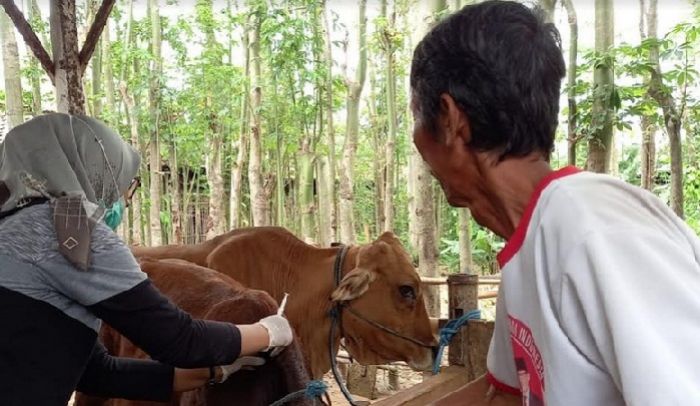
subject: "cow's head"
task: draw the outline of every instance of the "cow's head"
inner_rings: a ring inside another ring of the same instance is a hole
[[[387,232],[370,244],[360,246],[355,258],[354,269],[345,275],[330,297],[333,301],[342,302],[362,316],[402,335],[430,345],[436,344],[424,302],[420,279],[411,262],[409,255],[395,236]],[[367,365],[383,364],[395,361],[406,361],[413,369],[423,370],[431,367],[432,353],[431,348],[426,348],[396,336],[368,323],[347,310],[342,315],[345,342],[351,355],[361,363]]]

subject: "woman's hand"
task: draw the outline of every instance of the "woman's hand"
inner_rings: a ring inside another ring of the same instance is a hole
[[[293,340],[293,335],[291,327],[287,319],[280,315],[273,315],[260,320],[259,324],[260,324],[267,329],[269,336],[269,344],[266,350],[272,350],[273,355],[276,355],[283,348],[291,344]]]
[[[175,368],[173,380],[173,392],[184,392],[199,388],[209,383],[211,376],[210,368],[187,369]],[[234,363],[228,365],[213,367],[214,373],[213,381],[217,383],[224,383],[231,375],[240,370],[251,370],[255,367],[261,366],[265,364],[265,359],[261,357],[247,356],[239,357]]]
[[[252,355],[264,351],[272,350],[272,355],[276,355],[282,349],[292,343],[293,339],[293,333],[290,325],[286,318],[280,315],[273,315],[267,317],[252,325],[237,325],[241,334],[241,356],[248,355]]]

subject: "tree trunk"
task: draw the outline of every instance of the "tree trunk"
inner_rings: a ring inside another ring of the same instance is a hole
[[[471,220],[471,215],[469,209],[465,208],[458,208],[459,217],[458,230],[460,266],[459,272],[468,273],[474,273],[471,242],[471,230],[470,226]]]
[[[284,227],[287,219],[285,202],[286,198],[284,191],[284,179],[287,179],[283,172],[283,162],[285,143],[282,132],[279,129],[280,116],[278,111],[279,103],[277,102],[278,98],[278,89],[277,76],[275,72],[273,75],[273,81],[274,97],[275,101],[274,106],[274,122],[276,138],[276,158],[275,167],[277,180],[276,185],[276,225]],[[313,194],[311,194],[311,198],[313,199]]]
[[[382,104],[380,96],[377,94],[377,90],[380,86],[375,74],[377,67],[371,62],[368,68],[369,94],[367,99],[370,137],[372,143],[371,148],[374,153],[374,157],[372,160],[372,170],[375,196],[374,201],[374,217],[372,233],[379,235],[384,229],[385,201],[384,194],[386,190],[385,183],[386,170],[385,169],[385,161],[386,155],[385,150],[386,144],[385,140],[381,135],[385,132],[385,128],[380,121],[377,110],[377,106]]]
[[[39,64],[36,58],[30,57],[29,59],[29,63],[31,74],[30,78],[32,99],[32,107],[31,112],[34,117],[41,113],[42,109],[41,80],[39,69]],[[26,6],[27,14],[27,18],[32,27],[36,27],[41,20],[40,10],[36,1],[37,0],[29,0]],[[43,44],[47,44],[45,40]]]
[[[171,237],[171,243],[178,244],[182,244],[183,242],[182,215],[181,196],[178,161],[177,158],[177,148],[174,136],[171,135],[169,146],[170,187],[171,195],[171,228],[172,232]]]
[[[314,232],[315,227],[314,222],[315,210],[313,190],[314,188],[314,166],[315,160],[312,152],[303,147],[297,156],[299,192],[299,205],[301,225],[301,239],[308,243],[315,243]]]
[[[335,153],[336,154],[334,125],[333,120],[333,81],[332,68],[333,64],[332,53],[331,30],[328,15],[327,0],[322,0],[324,47],[323,59],[326,65],[325,87],[324,91],[325,97],[323,106],[326,117],[326,130],[328,138],[328,145],[329,151],[327,164],[321,162],[321,166],[327,165],[328,177],[328,193],[319,194],[319,210],[321,210],[321,206],[328,206],[328,210],[322,214],[319,224],[319,234],[321,237],[321,242],[327,241],[329,243],[335,240],[337,231],[337,213],[335,193],[336,165]],[[322,203],[321,199],[330,199]]]
[[[648,115],[643,115],[641,118],[642,143],[641,152],[641,187],[648,190],[653,190],[654,186],[654,179],[656,163],[656,145],[655,140],[656,126]],[[656,8],[647,10],[645,4],[645,0],[640,0],[640,22],[639,26],[640,32],[640,38],[643,42],[648,36],[657,37],[657,27]],[[658,60],[658,50],[655,46],[650,49],[649,59],[652,64]],[[645,28],[645,21],[648,13],[650,12],[648,28]],[[645,81],[646,86],[649,87],[649,77]],[[651,98],[647,94],[645,98]]]
[[[103,66],[101,46],[100,42],[98,40],[91,62],[91,95],[89,103],[92,116],[102,119],[102,74]],[[99,5],[96,0],[89,0],[88,3],[89,11],[88,26],[94,21]],[[110,61],[106,59],[106,64],[110,64]]]
[[[253,222],[253,226],[265,226],[269,224],[269,202],[267,201],[263,183],[262,164],[262,152],[261,137],[262,127],[261,118],[262,86],[260,44],[260,36],[261,16],[253,16],[254,21],[249,40],[252,69],[250,71],[250,80],[252,89],[251,96],[252,122],[251,128],[250,157],[248,172]]]
[[[418,166],[422,159],[415,146],[411,143],[409,147],[410,150],[408,159],[407,178],[408,219],[409,239],[409,243],[413,251],[417,253],[418,247],[418,233],[417,200],[416,187],[418,172]]]
[[[425,276],[438,276],[438,252],[436,240],[436,221],[433,190],[433,180],[429,169],[420,157],[417,157],[415,171],[415,191],[416,199],[415,206],[417,221],[419,273]],[[446,7],[446,0],[429,0],[420,5],[428,8],[421,17],[428,16],[425,20],[426,25],[414,31],[416,43],[436,21]],[[434,288],[426,291],[426,302],[429,314],[433,317],[440,317],[440,301],[439,290]]]
[[[23,122],[23,112],[21,82],[19,54],[16,40],[14,27],[9,18],[3,10],[0,10],[0,38],[2,49],[3,68],[5,91],[5,96],[8,131]]]
[[[416,213],[416,190],[417,164],[422,158],[413,144],[413,142],[409,142],[406,175],[407,195],[408,217],[408,232],[410,248],[414,255],[418,249],[418,236],[417,227],[418,221]],[[405,78],[406,100],[407,100],[405,113],[408,118],[413,117],[411,106],[411,96],[410,75],[406,75]],[[413,28],[412,21],[423,17],[409,11],[404,16],[403,23],[405,32],[410,32]],[[413,49],[416,41],[421,38],[417,35],[406,35],[407,49]],[[408,124],[405,129],[407,134],[411,135],[412,125],[412,121],[405,120]],[[415,1],[411,1],[408,5],[415,5]]]
[[[573,0],[562,0],[567,13],[570,33],[570,37],[568,55],[568,80],[567,89],[568,111],[568,165],[576,165],[576,151],[578,140],[578,135],[576,131],[576,121],[577,107],[575,87],[577,78],[578,33],[578,27],[576,11],[573,5]]]
[[[210,126],[211,136],[209,139],[209,151],[207,155],[207,181],[209,185],[209,208],[206,238],[210,239],[226,232],[225,212],[224,205],[225,200],[224,181],[222,172],[223,168],[223,137],[219,129],[214,120]]]
[[[341,241],[346,244],[355,244],[355,237],[353,207],[354,193],[354,162],[356,153],[359,128],[359,115],[361,94],[365,80],[367,65],[366,34],[366,12],[367,0],[360,0],[358,39],[359,56],[355,79],[346,78],[347,88],[348,88],[346,101],[347,109],[347,117],[345,141],[343,147],[342,170],[340,176],[340,233]]]
[[[594,93],[595,97],[592,109],[593,120],[592,124],[595,130],[589,142],[589,151],[587,165],[589,171],[604,173],[609,171],[610,156],[613,131],[612,121],[613,117],[613,108],[611,104],[612,94],[614,90],[613,69],[613,57],[606,57],[594,69]],[[595,52],[600,55],[607,55],[613,45],[614,35],[614,17],[612,0],[595,0]]]
[[[235,229],[242,225],[241,207],[242,181],[242,177],[248,154],[248,141],[250,113],[249,104],[249,87],[247,81],[241,100],[241,104],[240,133],[238,142],[234,142],[232,150],[237,150],[237,156],[231,170],[230,211],[230,229]],[[244,72],[246,77],[249,77],[250,70],[249,34],[246,24],[242,36],[242,46],[244,53]]]
[[[55,0],[50,3],[50,17],[51,39],[53,51],[53,58],[55,70],[54,75],[56,90],[56,104],[58,112],[73,114],[85,114],[85,101],[82,83],[82,71],[79,59],[78,40],[76,22],[75,0]]]
[[[109,21],[105,26],[102,39],[103,69],[105,89],[105,96],[107,115],[107,121],[113,121],[116,125],[116,106],[114,96],[115,88],[114,75],[112,67],[112,56],[110,35],[109,28]]]
[[[385,231],[393,231],[394,227],[394,203],[395,187],[394,183],[395,177],[395,167],[396,163],[395,156],[396,152],[395,148],[397,132],[397,127],[396,84],[394,68],[394,53],[393,38],[395,27],[395,11],[392,12],[390,16],[386,15],[386,0],[383,0],[383,8],[387,24],[383,34],[386,83],[386,100],[388,125],[387,138],[385,146],[385,169],[384,216],[384,225],[383,227]]]
[[[681,112],[674,99],[669,88],[663,82],[663,78],[659,60],[659,54],[658,45],[654,45],[650,51],[650,61],[655,70],[651,74],[648,92],[650,96],[656,100],[663,112],[664,121],[669,140],[671,167],[671,187],[670,206],[679,217],[684,218],[683,185],[683,171],[681,133]],[[649,10],[647,14],[649,38],[657,38],[657,0],[649,0]]]
[[[416,214],[417,218],[419,273],[424,276],[434,277],[438,275],[438,251],[436,247],[436,226],[434,198],[432,183],[433,182],[428,166],[422,161],[418,161],[416,171]],[[435,289],[431,289],[427,295],[427,305],[430,317],[438,317],[440,313],[439,294],[439,290]]]
[[[135,110],[135,104],[133,99],[128,93],[126,89],[126,84],[122,83],[120,87],[126,118],[129,124],[131,145],[137,150],[139,147],[139,130],[138,119]],[[145,243],[145,239],[142,232],[142,208],[140,190],[131,198],[132,220],[132,238],[131,243],[137,245],[141,245]]]
[[[160,78],[162,70],[161,49],[161,27],[158,0],[149,0],[148,6],[149,10],[151,27],[151,45],[152,59],[150,68],[149,91],[149,114],[152,121],[149,147],[150,185],[150,201],[149,212],[151,236],[151,246],[162,246],[162,234],[160,218],[162,185],[161,174],[161,161],[159,139],[160,109]]]
[[[330,159],[329,157],[321,157],[317,161],[318,186],[319,206],[319,243],[324,247],[328,247],[335,239],[330,222],[332,218],[331,213],[333,202],[332,194],[333,190],[331,185],[332,181]]]
[[[651,191],[655,185],[654,180],[656,165],[656,144],[655,139],[656,127],[646,115],[641,118],[642,141],[641,156],[641,187]]]

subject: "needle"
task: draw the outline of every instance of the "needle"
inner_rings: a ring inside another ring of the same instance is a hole
[[[277,314],[278,315],[282,316],[286,306],[288,295],[289,297],[288,293],[285,293],[282,301],[281,304],[278,309]]]

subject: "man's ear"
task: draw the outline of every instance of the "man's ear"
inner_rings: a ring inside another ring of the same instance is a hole
[[[335,302],[341,302],[353,300],[361,296],[368,290],[370,283],[374,281],[377,275],[372,271],[361,268],[356,268],[343,278],[339,286],[331,293],[331,300]]]
[[[444,93],[440,96],[441,100],[441,119],[443,123],[444,142],[448,147],[455,143],[460,143],[464,145],[468,144],[471,140],[471,127],[466,113],[461,110],[451,95]]]

